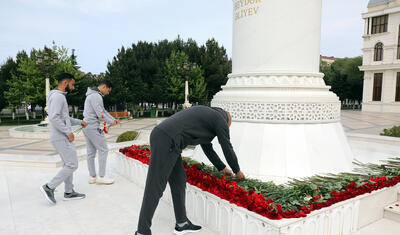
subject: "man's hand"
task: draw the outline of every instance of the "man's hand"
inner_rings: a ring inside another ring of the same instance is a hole
[[[221,172],[222,172],[225,177],[233,177],[233,175],[232,171],[225,167]]]
[[[73,142],[74,140],[74,134],[72,133],[71,132],[68,136],[68,138],[69,142]]]
[[[112,125],[113,126],[114,126],[120,123],[120,120],[119,119],[115,119]]]
[[[236,173],[236,178],[241,181],[241,180],[245,180],[245,176],[242,171],[240,171]]]
[[[83,120],[82,119],[81,126],[84,128],[86,128],[88,124],[88,123]]]

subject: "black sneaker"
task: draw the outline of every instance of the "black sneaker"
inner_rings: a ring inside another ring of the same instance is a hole
[[[177,235],[183,235],[189,233],[195,233],[200,231],[202,227],[200,226],[194,225],[188,220],[186,225],[185,225],[181,227],[176,224],[174,232]]]
[[[76,200],[85,198],[85,194],[81,194],[74,191],[71,192],[73,193],[64,193],[64,201]]]
[[[43,194],[48,202],[54,205],[55,203],[56,205],[56,201],[54,197],[54,189],[50,189],[47,185],[48,184],[46,184],[42,186],[41,185],[40,190]]]

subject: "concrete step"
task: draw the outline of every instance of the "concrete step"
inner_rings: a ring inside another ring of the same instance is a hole
[[[399,201],[392,203],[384,208],[384,218],[389,219],[396,222],[400,223],[400,201]]]
[[[378,221],[360,229],[356,234],[359,235],[399,235],[400,227],[400,223],[387,219],[382,219]]]

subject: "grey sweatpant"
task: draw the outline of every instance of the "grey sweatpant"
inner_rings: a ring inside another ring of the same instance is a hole
[[[183,223],[187,221],[185,204],[186,186],[186,175],[180,154],[176,153],[173,139],[168,136],[161,130],[156,127],[152,132],[150,136],[151,156],[149,168],[147,176],[144,194],[138,224],[138,233],[146,235],[151,235],[151,229],[152,219],[156,209],[168,182],[170,186],[172,196],[175,215],[177,223]]]
[[[47,184],[51,189],[55,189],[58,186],[63,182],[65,183],[65,193],[71,193],[73,189],[73,173],[78,167],[78,160],[76,150],[74,144],[65,139],[66,140],[51,141],[52,144],[61,157],[63,163],[62,168],[56,176]]]
[[[104,177],[106,172],[106,165],[108,153],[108,148],[105,136],[103,131],[99,129],[82,129],[86,139],[87,153],[87,162],[89,173],[92,177],[96,176],[95,162],[96,152],[98,152],[98,156],[99,174],[100,177]]]

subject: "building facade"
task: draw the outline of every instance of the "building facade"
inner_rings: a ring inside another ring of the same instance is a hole
[[[364,72],[363,103],[362,111],[377,112],[393,112],[400,113],[400,0],[370,0],[368,4],[368,12],[361,15],[365,22],[363,55],[363,64],[359,69]]]

